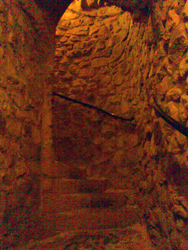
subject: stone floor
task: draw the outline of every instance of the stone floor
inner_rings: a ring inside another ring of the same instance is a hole
[[[25,250],[29,249],[32,250],[63,250],[67,249],[71,250],[75,249],[81,250],[85,249],[102,250],[108,249],[141,250],[150,250],[154,249],[152,246],[145,226],[139,223],[127,227],[123,229],[114,229],[98,230],[82,231],[62,233],[44,240],[33,242],[31,242],[23,247],[19,248],[19,250]]]

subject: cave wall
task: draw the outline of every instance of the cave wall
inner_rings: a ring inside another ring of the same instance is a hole
[[[133,27],[133,20],[129,12],[122,12],[121,8],[113,7],[102,7],[89,12],[85,11],[77,12],[77,6],[72,3],[59,22],[56,32],[56,58],[54,91],[58,93],[82,102],[89,104],[126,119],[134,118],[133,122],[125,121],[111,117],[95,110],[84,107],[79,104],[73,103],[55,96],[53,100],[53,112],[54,116],[53,125],[53,141],[55,150],[56,160],[72,165],[79,165],[85,168],[90,176],[104,175],[125,166],[130,167],[138,165],[142,151],[139,133],[139,129],[136,129],[136,125],[140,119],[147,99],[146,90],[143,85],[144,81],[148,83],[147,75],[149,67],[149,63],[141,58],[149,56],[149,49],[146,45],[152,42],[152,31],[146,23],[135,23]],[[140,42],[134,47],[136,40]],[[143,42],[141,40],[144,35]]]
[[[56,31],[56,61],[54,90],[61,94],[127,118],[134,117],[133,122],[121,122],[96,112],[56,97],[53,104],[54,145],[56,160],[64,162],[73,166],[78,165],[86,167],[89,175],[100,176],[105,175],[111,178],[117,170],[120,174],[135,173],[131,184],[133,188],[138,188],[137,196],[135,200],[139,205],[145,219],[153,243],[157,249],[186,249],[188,211],[187,198],[187,138],[176,131],[156,115],[152,107],[152,95],[155,95],[162,108],[170,115],[183,124],[187,125],[187,10],[186,1],[153,1],[152,10],[147,13],[142,10],[121,13],[121,9],[114,7],[102,7],[98,9],[80,10],[73,3],[67,12],[62,16]],[[80,161],[76,162],[79,156]]]
[[[7,249],[15,245],[24,240],[28,240],[32,233],[38,229],[34,227],[34,220],[37,221],[36,212],[40,204],[41,175],[46,174],[50,171],[51,153],[50,147],[51,143],[51,134],[50,130],[51,122],[51,92],[54,62],[54,37],[56,24],[51,15],[44,10],[42,5],[38,5],[33,1],[9,1],[5,0],[0,2],[0,62],[1,66],[0,87],[0,195],[0,249]],[[62,8],[57,8],[63,12],[69,3],[67,0],[67,3],[61,3]]]
[[[157,116],[151,108],[145,137],[146,141],[143,143],[144,153],[141,166],[145,174],[144,180],[140,181],[141,201],[141,206],[144,207],[143,212],[148,225],[148,230],[152,240],[157,249],[187,249],[188,245],[185,239],[187,239],[187,224],[188,214],[187,191],[188,176],[187,165],[187,138],[168,125],[163,119]],[[187,41],[187,5],[186,1],[165,1],[155,3],[152,18],[152,25],[155,39],[154,58],[152,68],[152,73],[150,79],[151,83],[148,91],[150,103],[152,102],[151,93],[156,97],[161,106],[164,111],[179,122],[187,126],[187,108],[186,104],[187,96],[187,71],[186,64],[188,39]]]

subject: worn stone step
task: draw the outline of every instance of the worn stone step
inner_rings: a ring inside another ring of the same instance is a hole
[[[127,249],[138,250],[154,250],[150,238],[148,234],[146,225],[139,222],[125,228],[108,229],[98,230],[90,230],[84,231],[81,230],[77,231],[77,230],[66,232],[62,232],[54,236],[49,237],[45,239],[41,240],[32,241],[17,248],[14,250],[30,250],[28,249],[37,250],[48,249],[52,250],[69,249],[75,249],[75,243],[77,243],[77,249],[88,249],[88,242],[91,249],[119,249],[123,250]],[[105,241],[105,239],[109,239],[109,241]],[[110,242],[110,238],[112,239]]]
[[[118,228],[123,228],[136,222],[141,220],[139,209],[135,205],[130,207],[114,208],[91,208],[79,209],[71,211],[52,213],[41,212],[41,221],[38,222],[42,224],[41,225],[45,230],[46,236],[52,234],[74,230],[93,230],[97,229]]]
[[[126,205],[128,200],[128,197],[126,192],[118,192],[114,190],[112,191],[107,191],[104,193],[98,194],[100,193],[85,193],[70,194],[56,193],[52,192],[44,193],[42,197],[41,198],[41,210],[44,212],[60,212],[73,210],[81,208],[87,208],[85,207],[96,208],[121,207]]]
[[[58,161],[53,161],[53,176],[59,178],[74,179],[86,179],[87,177],[87,173],[86,168],[82,167],[70,166],[67,165],[62,162]]]
[[[91,178],[83,179],[69,179],[61,178],[58,178],[54,179],[53,187],[53,191],[56,193],[66,194],[85,193],[92,193],[96,192],[100,193],[105,191],[108,187],[108,180],[105,178],[101,178],[95,179]]]

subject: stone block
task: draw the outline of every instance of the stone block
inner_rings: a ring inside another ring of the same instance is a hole
[[[186,58],[185,58],[180,62],[179,67],[179,73],[181,77],[183,77],[187,74],[188,70],[188,59],[186,55]]]
[[[1,112],[3,112],[4,116],[8,116],[10,115],[12,111],[11,102],[9,97],[5,90],[1,89],[0,90],[0,98]]]
[[[166,106],[169,111],[169,115],[173,118],[178,121],[179,117],[179,113],[178,109],[173,101],[169,101],[171,102],[168,102]]]
[[[16,162],[16,164],[14,166],[17,179],[18,178],[24,176],[27,172],[28,174],[28,169],[24,161],[23,160]]]
[[[117,86],[119,86],[123,84],[124,84],[125,80],[124,75],[122,72],[119,71],[114,75],[113,80],[113,84]]]
[[[91,26],[89,32],[89,36],[91,36],[98,33],[100,29],[100,28],[95,26]]]
[[[174,205],[173,208],[173,210],[174,214],[179,216],[184,219],[187,219],[188,217],[188,213],[182,206],[178,205]]]
[[[168,14],[173,23],[173,26],[178,25],[180,21],[180,19],[179,15],[177,15],[174,9],[170,9],[172,10],[169,10]]]
[[[186,1],[186,5],[185,3],[184,8],[182,12],[182,17],[183,15],[184,19],[187,19],[188,17],[188,1]]]
[[[131,106],[130,102],[124,99],[122,99],[121,104],[121,110],[122,114],[129,114],[130,110],[130,106]]]
[[[96,58],[92,60],[92,65],[94,68],[98,68],[103,67],[107,65],[108,65],[109,61],[109,60],[103,57],[101,58]]]
[[[179,108],[179,119],[182,123],[186,123],[187,119],[188,119],[188,115],[187,110],[184,106],[183,103],[180,103]]]
[[[91,68],[84,68],[79,71],[79,77],[82,78],[92,78],[97,72],[95,68],[89,67]]]
[[[183,105],[186,110],[188,109],[188,95],[184,94],[181,96],[181,97],[180,101]]]
[[[168,142],[167,151],[172,154],[177,154],[181,153],[182,149],[181,150],[176,139],[176,135],[175,137],[174,135],[170,137]]]
[[[66,34],[74,35],[81,36],[87,36],[89,31],[89,28],[86,26],[81,26],[74,28],[67,31]]]
[[[171,89],[166,93],[167,102],[168,101],[176,101],[180,100],[180,98],[183,92],[180,88],[175,87]]]
[[[121,45],[117,44],[113,49],[112,51],[111,62],[117,61],[121,56],[125,49],[123,45]]]
[[[180,60],[183,56],[186,50],[188,45],[187,36],[186,32],[185,27],[184,25],[180,23],[174,30],[171,34],[169,46],[169,53],[173,61],[175,61]]]
[[[182,134],[177,131],[175,131],[175,137],[178,143],[179,147],[183,150],[183,149],[186,150],[187,142],[187,138]]]

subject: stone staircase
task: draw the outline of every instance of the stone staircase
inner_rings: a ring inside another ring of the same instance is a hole
[[[140,218],[138,207],[133,204],[129,204],[129,200],[127,190],[117,189],[110,189],[109,180],[105,178],[88,178],[82,174],[78,177],[70,178],[70,174],[68,170],[63,175],[63,177],[54,178],[53,183],[53,189],[42,193],[40,211],[40,220],[43,230],[40,230],[41,234],[41,238],[52,236],[62,232],[78,230],[91,230],[113,228],[123,228],[137,222]]]

